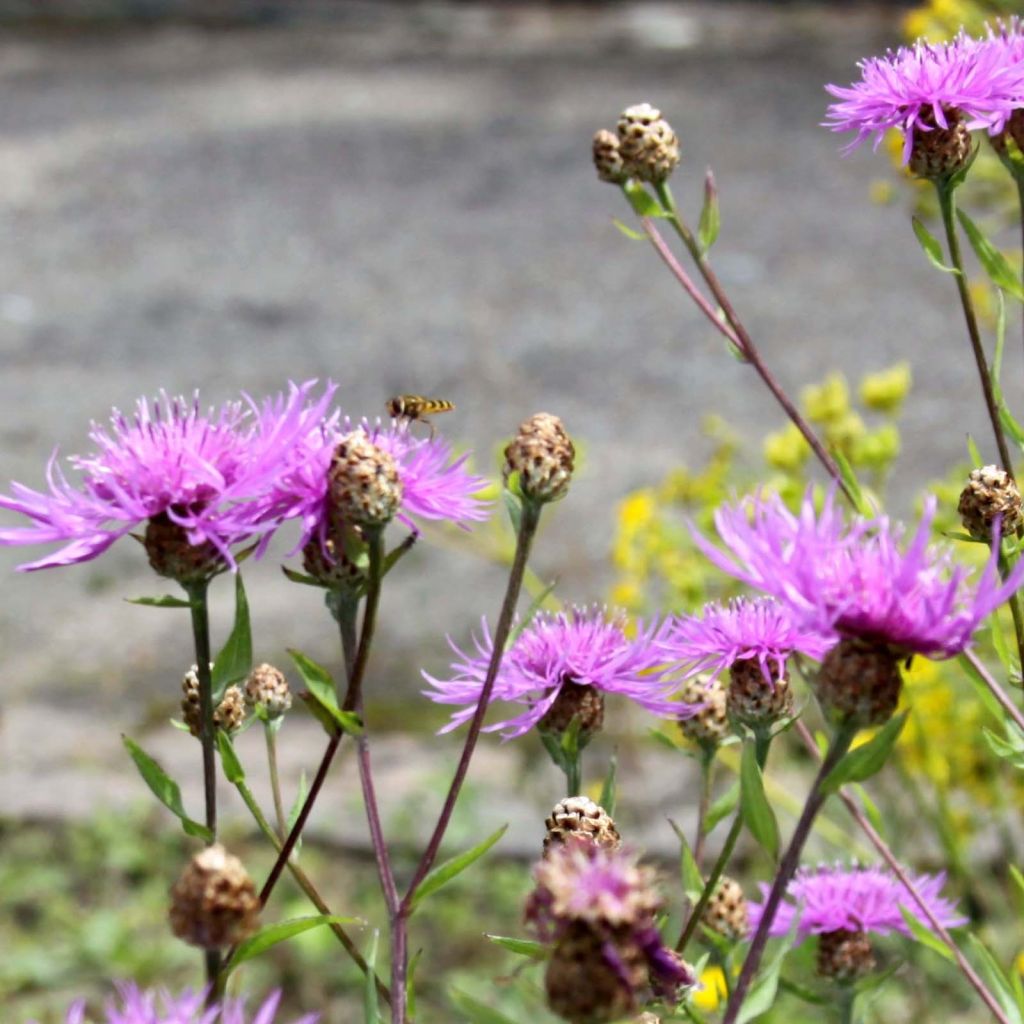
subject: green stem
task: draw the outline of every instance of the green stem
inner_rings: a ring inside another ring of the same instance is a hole
[[[208,600],[209,579],[203,579],[183,586],[188,595],[200,698],[200,736],[202,755],[205,807],[205,823],[210,833],[209,846],[217,841],[216,763],[215,752],[216,737],[211,670],[211,654]],[[204,950],[204,962],[208,988],[208,1001],[214,1001],[219,994],[218,980],[220,975],[221,955],[218,950]]]
[[[1008,601],[1011,612],[1018,652],[1019,664],[1019,671],[1024,677],[1024,617],[1021,606],[1020,591],[1014,591]],[[1010,567],[1004,555],[1001,551],[998,556],[998,567],[1001,578],[1005,581],[1010,571]]]
[[[575,756],[565,765],[565,770],[567,797],[579,796],[581,789],[581,756],[578,751]]]
[[[264,730],[270,781],[278,833],[282,843],[288,831],[287,820],[282,799],[277,754],[276,736],[277,728],[275,723],[268,721],[264,723]]]
[[[752,939],[738,979],[728,1002],[722,1024],[735,1024],[745,999],[759,967],[767,944],[769,932],[784,894],[798,867],[803,848],[810,834],[814,821],[828,797],[822,790],[823,781],[848,751],[856,732],[856,728],[846,725],[837,729],[808,795],[804,808],[779,867],[764,906],[758,927]]]
[[[957,271],[954,275],[969,337],[981,384],[984,399],[993,431],[1002,466],[1010,476],[1015,476],[993,389],[990,372],[982,344],[976,315],[967,283],[956,225],[955,212],[955,189],[946,182],[938,179],[934,182],[942,215],[951,265]]]
[[[838,986],[837,1000],[838,1004],[840,1024],[853,1024],[854,1020],[854,1006],[856,999],[856,992],[849,986]]]

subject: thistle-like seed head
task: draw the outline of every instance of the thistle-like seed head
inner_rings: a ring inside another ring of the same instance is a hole
[[[620,116],[617,127],[621,155],[626,173],[643,181],[661,183],[667,180],[679,162],[680,156],[679,144],[675,132],[657,109],[645,103],[627,108]]]
[[[360,526],[383,526],[393,518],[400,504],[403,491],[396,460],[390,453],[377,446],[361,431],[355,431],[342,439],[336,446],[328,474],[328,490],[331,514],[342,522]]]
[[[270,720],[282,717],[291,707],[292,698],[286,676],[278,669],[266,662],[255,667],[247,678],[245,686],[245,702],[251,707],[262,706]]]
[[[568,842],[581,841],[616,850],[621,844],[620,836],[613,820],[601,806],[584,796],[573,796],[558,802],[545,822],[547,833],[542,844],[545,852],[553,846],[560,846]]]
[[[605,129],[601,129],[594,134],[592,148],[593,161],[598,178],[602,181],[614,184],[621,184],[627,180],[629,176],[625,169],[620,149],[619,138],[615,133]]]
[[[1013,478],[1005,471],[994,465],[988,465],[971,471],[968,481],[959,498],[958,509],[965,529],[973,538],[991,542],[993,522],[999,517],[1001,535],[1005,537],[1016,533],[1024,521],[1021,494]]]
[[[575,448],[560,419],[552,414],[538,413],[522,423],[515,437],[506,448],[503,475],[506,485],[515,477],[520,494],[536,502],[547,502],[561,499],[567,492],[574,468]]]
[[[230,734],[236,732],[244,722],[246,714],[244,695],[239,687],[231,686],[226,689],[220,703],[214,708],[213,721],[214,729],[222,729]],[[183,694],[181,706],[183,721],[188,727],[191,734],[197,738],[201,737],[201,723],[202,719],[199,678],[197,666],[193,665],[184,675],[182,681],[182,690]]]
[[[736,880],[722,875],[702,915],[701,922],[712,931],[732,941],[739,941],[746,937],[750,929],[749,913],[745,896],[741,886]]]

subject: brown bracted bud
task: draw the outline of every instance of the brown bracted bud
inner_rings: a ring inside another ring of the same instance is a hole
[[[930,180],[943,179],[954,174],[966,165],[971,155],[972,141],[970,132],[963,121],[963,114],[957,108],[948,108],[944,111],[947,124],[946,129],[939,126],[930,112],[922,116],[930,130],[913,129],[913,138],[908,166],[911,172],[918,177]]]
[[[737,881],[727,876],[721,876],[701,918],[701,923],[714,932],[732,941],[739,941],[746,937],[750,928],[748,907],[742,887]]]
[[[262,707],[268,719],[278,719],[291,708],[292,698],[287,679],[281,671],[270,664],[264,663],[255,667],[247,678],[245,686],[245,702],[251,707]]]
[[[726,711],[727,694],[725,689],[717,677],[712,680],[709,676],[699,676],[686,680],[678,692],[679,699],[686,704],[705,704],[703,708],[691,717],[678,719],[678,726],[684,737],[708,751],[713,751],[729,734],[730,728]]]
[[[331,514],[343,522],[359,526],[383,526],[393,518],[400,504],[403,491],[396,461],[392,455],[376,445],[361,431],[355,431],[342,439],[335,448],[328,474],[328,491]]]
[[[1005,471],[994,465],[988,465],[971,471],[967,484],[959,497],[958,510],[965,529],[973,538],[991,542],[993,522],[999,517],[1001,536],[1005,537],[1016,533],[1022,524],[1022,504],[1020,492],[1013,478]]]
[[[510,485],[514,479],[518,490],[524,497],[537,502],[547,502],[561,499],[567,492],[574,468],[575,448],[560,419],[552,414],[538,413],[522,423],[515,437],[506,448],[503,475],[506,485]]]
[[[183,720],[192,735],[201,738],[201,723],[202,719],[200,689],[197,666],[193,665],[184,675],[182,681],[183,696],[181,706]],[[222,729],[229,733],[237,731],[244,722],[246,712],[244,696],[239,687],[233,686],[227,688],[219,705],[214,709],[213,720],[215,729]]]
[[[598,177],[602,181],[615,184],[621,184],[628,180],[629,174],[625,171],[620,149],[619,138],[615,133],[605,129],[601,129],[594,134],[592,147],[593,161]]]
[[[770,678],[766,678],[761,665],[757,659],[740,659],[732,664],[727,699],[727,711],[730,718],[752,729],[765,728],[793,714],[793,695],[787,675],[778,676],[777,664],[766,664]]]
[[[212,578],[227,567],[222,553],[209,541],[193,545],[189,542],[186,529],[172,521],[165,512],[148,519],[143,543],[152,569],[158,574],[183,584],[198,583]]]
[[[559,802],[545,822],[547,830],[543,843],[545,853],[553,846],[560,846],[572,841],[584,842],[617,850],[621,844],[620,836],[613,820],[601,806],[584,796],[571,796]]]
[[[590,928],[584,924],[574,924],[556,944],[549,960],[545,976],[545,986],[549,1008],[556,1014],[572,1024],[604,1024],[618,1020],[637,1008],[634,993],[644,985],[647,975],[647,967],[642,951],[633,943],[615,943],[616,963],[612,965],[607,956],[608,939],[604,933]]]
[[[647,103],[628,107],[621,115],[617,125],[621,155],[626,173],[641,180],[657,184],[666,181],[678,164],[680,157],[679,143],[675,133],[667,121],[661,117],[661,112]]]
[[[883,724],[890,719],[898,704],[902,682],[898,657],[885,645],[858,638],[843,638],[826,656],[815,678],[814,689],[817,698],[827,716],[837,723],[846,723],[862,728]]]
[[[568,730],[574,719],[579,718],[579,736],[581,745],[585,743],[602,728],[604,719],[604,697],[600,690],[591,685],[576,683],[568,679],[562,686],[553,703],[538,723],[538,730],[560,737]]]
[[[874,972],[878,965],[868,935],[864,932],[838,930],[819,934],[818,941],[817,971],[819,975],[841,984],[851,984]]]
[[[216,844],[205,849],[194,856],[172,889],[169,916],[173,933],[187,943],[206,949],[220,949],[236,944],[254,933],[257,929],[260,904],[255,885],[238,858],[228,853],[223,846]]]

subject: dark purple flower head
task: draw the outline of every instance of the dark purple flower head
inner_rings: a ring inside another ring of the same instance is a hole
[[[798,937],[838,931],[888,933],[896,931],[908,936],[912,934],[900,911],[901,906],[928,927],[914,898],[892,873],[880,867],[848,867],[823,865],[815,869],[801,869],[794,877],[770,927],[769,934],[774,937],[788,935],[796,919]],[[957,913],[955,904],[940,895],[946,876],[939,875],[909,875],[911,882],[938,921],[947,928],[965,924],[967,919]],[[752,931],[758,928],[764,904],[750,903],[749,908]],[[762,884],[762,896],[767,897],[768,887]]]
[[[656,642],[657,629],[638,626],[636,638],[627,637],[621,620],[608,618],[605,609],[575,607],[564,613],[535,615],[504,655],[491,700],[511,702],[525,708],[521,713],[486,727],[488,731],[502,730],[506,739],[522,735],[539,723],[566,686],[590,686],[601,693],[624,695],[656,715],[678,718],[697,711],[701,705],[687,705],[668,699],[679,682],[666,666],[666,658]],[[423,692],[435,702],[462,706],[442,732],[449,731],[473,716],[482,691],[494,645],[485,619],[480,639],[474,639],[475,653],[468,654],[448,640],[459,660],[452,665],[453,677],[443,681],[423,672],[432,688]]]
[[[886,644],[898,655],[920,654],[933,658],[950,658],[964,650],[982,621],[1024,583],[1024,561],[1015,566],[1004,583],[998,574],[998,539],[981,576],[971,581],[969,568],[955,563],[947,549],[929,545],[930,527],[936,511],[934,498],[927,500],[922,518],[910,541],[903,544],[903,530],[884,517],[869,520],[858,518],[847,526],[830,492],[818,514],[809,490],[797,515],[790,512],[777,495],[747,499],[735,505],[720,507],[714,519],[726,553],[695,533],[698,546],[720,569],[788,605],[797,624],[812,631]]]
[[[412,435],[405,421],[394,421],[386,426],[366,421],[355,423],[334,415],[313,427],[290,452],[287,465],[280,474],[270,494],[251,511],[266,532],[264,547],[271,533],[288,520],[299,519],[303,528],[297,550],[315,538],[324,541],[329,527],[328,506],[328,473],[334,451],[342,438],[356,430],[364,432],[371,442],[392,455],[397,463],[402,492],[401,506],[396,518],[413,528],[415,519],[448,520],[461,525],[485,519],[489,513],[489,505],[476,496],[487,484],[486,479],[470,473],[466,466],[467,454],[453,459],[451,447],[442,437],[419,438]]]
[[[798,625],[788,606],[771,598],[737,598],[726,604],[708,603],[699,616],[676,616],[668,622],[663,641],[666,654],[684,664],[686,678],[710,672],[713,680],[740,660],[757,660],[768,684],[785,675],[788,658],[798,652],[819,661],[837,640],[834,634],[822,634]]]
[[[1007,64],[1005,50],[962,35],[947,43],[933,44],[920,41],[879,58],[870,58],[860,62],[861,80],[848,87],[829,85],[825,89],[839,100],[829,106],[825,126],[837,131],[857,133],[847,151],[872,138],[876,149],[887,129],[898,128],[905,132],[904,163],[909,160],[915,131],[928,132],[949,127],[949,113],[955,109],[964,116],[967,129],[984,128],[993,133],[1001,131],[1013,110],[1022,104],[1024,93],[1024,68],[1018,60]]]
[[[71,564],[95,558],[128,531],[161,514],[185,530],[190,544],[212,543],[231,562],[228,547],[253,535],[254,529],[247,516],[248,504],[270,489],[289,449],[323,415],[335,388],[330,384],[319,399],[309,400],[315,382],[307,382],[258,406],[250,399],[203,413],[196,396],[191,401],[162,394],[154,404],[140,399],[131,418],[114,410],[109,428],[94,424],[90,432],[95,451],[68,459],[80,482],[71,483],[53,455],[47,469],[48,494],[13,483],[10,496],[0,495],[0,506],[27,516],[33,525],[0,529],[0,545],[22,545],[57,542],[62,545],[56,552],[19,568],[29,570]]]
[[[176,996],[164,990],[156,991],[141,990],[134,983],[118,984],[118,999],[107,1004],[104,1015],[95,1024],[111,1024],[274,1024],[280,999],[280,992],[273,993],[250,1017],[246,1012],[244,999],[228,997],[214,1007],[206,1008],[204,993],[185,992]],[[65,1024],[90,1024],[91,1019],[85,1016],[84,1002],[78,1001],[69,1008]],[[316,1024],[317,1015],[310,1014],[292,1022],[292,1024]]]

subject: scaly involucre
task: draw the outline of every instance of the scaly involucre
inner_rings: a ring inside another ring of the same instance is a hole
[[[635,638],[627,638],[621,619],[609,619],[605,609],[576,607],[558,614],[540,613],[533,618],[506,651],[495,684],[491,700],[516,703],[526,708],[521,713],[486,727],[487,732],[500,730],[507,740],[524,734],[539,723],[565,686],[591,686],[603,693],[623,695],[656,715],[677,718],[694,714],[703,705],[688,705],[668,699],[680,683],[657,642],[659,627],[637,626]],[[471,718],[480,699],[493,649],[492,636],[484,619],[480,638],[474,638],[475,654],[466,653],[448,639],[459,660],[452,664],[453,677],[443,681],[423,672],[433,688],[423,692],[437,703],[463,705],[441,732],[449,731]]]
[[[104,1015],[96,1020],[96,1024],[275,1024],[281,992],[272,993],[251,1018],[246,1014],[245,999],[228,997],[213,1007],[206,1008],[204,993],[185,992],[179,995],[173,995],[165,990],[152,991],[139,989],[134,983],[117,984],[118,999],[108,1003]],[[65,1024],[92,1024],[92,1018],[86,1017],[84,1001],[78,1001],[69,1008]],[[319,1015],[311,1014],[295,1020],[290,1024],[316,1024]]]
[[[912,933],[901,912],[901,906],[925,927],[930,928],[914,898],[894,874],[879,866],[851,867],[823,865],[799,870],[789,885],[768,932],[774,937],[788,935],[796,919],[798,937],[839,931],[887,933],[896,931],[908,936]],[[946,875],[909,875],[910,881],[936,919],[947,929],[967,923],[967,919],[958,913],[954,902],[940,895]],[[763,904],[749,903],[751,929],[756,931],[764,908]],[[762,895],[767,898],[768,886],[761,884]]]
[[[830,492],[818,513],[809,489],[797,514],[791,513],[777,495],[755,497],[718,509],[714,521],[727,553],[693,531],[699,547],[718,568],[788,605],[797,624],[812,631],[887,644],[896,655],[920,654],[932,658],[951,658],[966,649],[981,621],[1024,584],[1024,559],[1001,581],[998,569],[998,536],[982,573],[973,580],[967,567],[955,563],[948,549],[928,544],[936,501],[929,496],[918,528],[905,544],[902,528],[885,517],[855,519],[847,526]]]
[[[726,604],[708,603],[697,616],[683,615],[670,618],[662,641],[667,655],[683,664],[687,678],[710,672],[714,679],[741,660],[756,660],[768,682],[784,676],[789,656],[798,652],[819,661],[836,642],[834,633],[822,634],[797,624],[789,607],[773,598],[737,598]]]
[[[962,112],[967,129],[986,128],[991,134],[1001,131],[1013,109],[1024,105],[1024,67],[1019,59],[1007,62],[1007,48],[989,45],[989,40],[975,40],[961,34],[948,43],[933,44],[921,41],[883,56],[860,61],[861,80],[844,88],[830,83],[825,89],[839,100],[830,105],[824,125],[836,131],[857,133],[845,152],[872,138],[875,149],[888,129],[899,128],[905,133],[903,163],[909,160],[915,130],[926,132],[949,126],[948,115],[953,109]]]
[[[58,464],[56,451],[47,466],[48,494],[14,482],[10,495],[0,495],[0,506],[27,516],[33,525],[0,529],[0,545],[22,545],[57,542],[63,545],[50,555],[19,567],[26,571],[87,561],[101,554],[121,536],[161,513],[186,530],[190,544],[212,543],[231,563],[230,546],[252,537],[258,528],[251,520],[254,500],[270,491],[291,449],[323,416],[335,388],[331,384],[317,400],[309,400],[315,380],[301,385],[290,384],[288,393],[266,400],[261,407],[249,398],[203,412],[197,394],[191,401],[162,394],[153,402],[140,398],[131,417],[114,410],[108,428],[94,423],[89,433],[95,451],[68,459],[80,482],[72,483]]]

